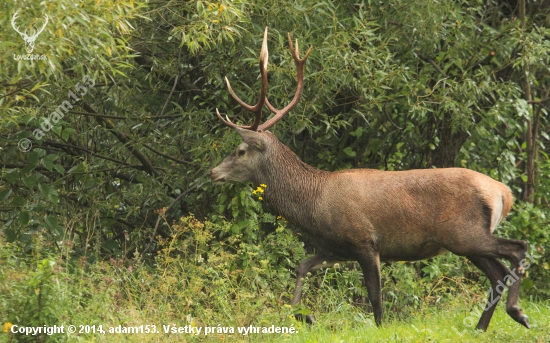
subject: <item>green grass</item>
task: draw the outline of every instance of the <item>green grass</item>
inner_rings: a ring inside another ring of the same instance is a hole
[[[504,306],[498,306],[493,317],[488,331],[484,333],[464,325],[464,318],[470,314],[469,309],[461,303],[461,299],[457,299],[455,304],[449,304],[447,309],[437,309],[429,307],[405,320],[386,322],[382,327],[378,328],[369,323],[362,323],[360,319],[345,314],[337,315],[326,313],[321,315],[317,324],[308,329],[303,330],[287,339],[278,341],[299,342],[550,342],[550,304],[522,302],[522,307],[530,317],[532,329],[528,330],[514,321],[506,314]],[[478,316],[474,315],[475,319],[474,327],[477,323]],[[261,336],[254,341],[262,341]]]
[[[457,299],[456,304],[442,311],[429,307],[406,320],[389,322],[378,328],[369,321],[370,316],[346,305],[339,311],[318,314],[317,323],[311,326],[295,322],[289,317],[282,318],[275,315],[273,321],[253,325],[262,326],[294,326],[298,332],[294,334],[252,334],[245,336],[241,334],[215,334],[194,336],[186,334],[174,335],[165,334],[103,335],[81,335],[78,340],[83,341],[112,342],[171,342],[175,341],[190,342],[210,341],[215,342],[320,342],[470,342],[550,342],[550,329],[548,323],[550,316],[550,304],[523,302],[523,307],[530,317],[532,326],[531,330],[526,329],[513,321],[505,312],[504,306],[498,306],[488,331],[483,333],[464,326],[463,320],[469,313],[468,308],[459,304],[461,299]],[[133,325],[152,323],[146,311],[141,313],[135,309],[125,308],[118,314]],[[219,324],[226,327],[233,326],[236,332],[239,324],[228,321]],[[274,313],[262,313],[260,317],[272,317]],[[166,318],[164,323],[170,323],[175,318]],[[158,329],[162,330],[157,319]]]
[[[430,270],[441,269],[446,272],[429,280],[418,277],[414,268],[405,264],[386,265],[382,271],[385,314],[383,326],[379,328],[374,325],[372,315],[361,298],[365,296],[361,281],[361,273],[351,265],[337,269],[328,269],[307,277],[303,299],[303,310],[310,311],[317,322],[310,327],[293,319],[294,309],[289,306],[294,280],[288,268],[272,263],[266,258],[265,251],[273,252],[271,244],[263,243],[267,250],[232,237],[217,244],[208,244],[208,260],[201,260],[197,252],[188,253],[189,249],[212,239],[207,227],[196,221],[189,221],[189,229],[197,232],[191,236],[181,227],[184,238],[167,241],[152,265],[137,255],[131,260],[108,260],[92,263],[82,259],[71,262],[68,255],[41,253],[46,242],[37,237],[33,254],[24,253],[15,245],[0,240],[0,327],[10,323],[22,326],[67,325],[88,325],[97,330],[101,327],[106,333],[61,334],[42,337],[47,342],[328,342],[550,342],[550,301],[529,299],[523,293],[519,303],[530,319],[532,329],[528,330],[512,320],[506,313],[503,300],[498,304],[488,331],[484,333],[474,330],[480,315],[471,310],[485,304],[487,280],[481,278],[477,283],[462,276],[464,266],[458,257],[443,257],[433,262]],[[296,329],[294,334],[267,333],[239,334],[238,327],[282,327]],[[108,333],[109,328],[142,326],[155,325],[158,333],[140,333],[128,334]],[[163,333],[163,325],[181,327],[190,326],[203,328],[200,335]],[[37,342],[42,338],[16,335],[0,331],[0,342]],[[285,237],[282,231],[273,241],[279,245]],[[230,328],[236,333],[218,333],[218,328]],[[215,328],[208,336],[203,335],[206,326]],[[286,243],[283,251],[287,251],[292,244]]]

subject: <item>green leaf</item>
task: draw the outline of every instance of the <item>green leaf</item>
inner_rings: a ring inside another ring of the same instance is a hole
[[[49,171],[51,171],[53,168],[53,162],[45,159],[42,160],[42,165]]]
[[[350,132],[350,135],[355,136],[353,137],[360,138],[362,136],[363,132],[363,127],[358,127],[356,131]]]
[[[36,168],[37,164],[31,164],[33,163],[26,165],[25,167],[21,169],[21,174],[24,175],[30,172],[35,168]]]
[[[356,157],[356,152],[350,147],[345,147],[347,148],[343,149],[344,153],[345,153],[349,156],[352,157]]]
[[[68,173],[72,173],[73,172],[77,173],[81,173],[85,171],[85,168],[84,163],[79,163],[78,165],[69,169]]]
[[[67,141],[70,135],[71,131],[69,129],[65,129],[62,131],[61,138],[65,141]]]
[[[32,151],[39,157],[42,157],[46,152],[46,150],[40,148],[36,148]]]
[[[59,136],[61,136],[62,126],[60,125],[56,125],[52,127],[52,131],[58,135]]]
[[[12,192],[11,188],[8,188],[8,189],[1,191],[0,192],[0,201],[4,201],[5,200],[10,196]]]
[[[9,183],[13,185],[13,183],[14,185],[18,175],[17,171],[13,171],[7,174],[6,174],[5,178]]]
[[[16,195],[13,199],[11,203],[12,206],[19,207],[24,205],[25,203],[25,199],[22,197],[18,195]]]
[[[65,171],[64,167],[62,165],[58,164],[54,164],[54,168],[61,174],[64,175]]]
[[[17,240],[17,236],[14,230],[10,229],[5,229],[4,232],[4,234],[8,243],[12,243],[16,241]]]
[[[100,220],[100,222],[102,227],[110,227],[118,222],[115,219],[111,218],[104,218]]]
[[[42,159],[42,165],[47,169],[50,171],[54,168],[54,163],[53,163],[58,157],[58,155],[54,154],[50,154],[45,157],[47,158]]]
[[[29,212],[27,211],[21,211],[19,214],[18,219],[21,225],[25,225],[29,222],[30,218]]]
[[[109,252],[113,252],[118,249],[119,249],[119,245],[117,241],[113,240],[110,240],[103,242],[101,245],[102,248]]]
[[[33,151],[27,154],[27,160],[29,163],[31,165],[35,167],[38,165],[39,153],[36,151],[39,149],[34,149]]]
[[[28,188],[32,190],[34,186],[35,185],[37,180],[36,179],[36,175],[31,175],[33,176],[24,177],[22,178],[23,182]]]
[[[38,187],[41,193],[53,203],[57,203],[59,200],[57,192],[51,187],[43,183],[39,182]]]
[[[521,286],[521,288],[525,290],[529,290],[529,289],[533,288],[534,284],[532,280],[528,278],[524,278],[522,281]]]
[[[47,227],[54,236],[61,237],[63,236],[63,230],[58,224],[57,217],[53,216],[49,216],[45,218],[45,223]]]

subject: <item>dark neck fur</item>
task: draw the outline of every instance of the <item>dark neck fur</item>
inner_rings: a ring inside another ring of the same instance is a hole
[[[269,145],[265,161],[258,172],[255,180],[252,180],[257,184],[266,184],[265,197],[266,202],[275,210],[276,214],[281,215],[290,222],[303,228],[307,228],[314,223],[315,217],[315,206],[325,181],[331,173],[323,171],[308,165],[299,159],[300,158],[273,136],[273,143]]]

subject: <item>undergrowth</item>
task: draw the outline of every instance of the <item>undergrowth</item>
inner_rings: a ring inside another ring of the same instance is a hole
[[[488,333],[480,335],[473,327],[479,318],[474,309],[486,303],[487,279],[476,269],[459,256],[444,255],[429,263],[395,263],[382,265],[382,276],[385,323],[381,329],[375,327],[363,283],[361,271],[355,263],[345,263],[307,275],[301,306],[292,309],[289,305],[294,287],[294,270],[297,263],[305,258],[303,246],[281,218],[274,219],[272,230],[253,239],[232,231],[231,223],[216,224],[189,216],[169,224],[172,235],[170,239],[158,238],[159,250],[153,260],[136,253],[129,259],[111,258],[91,263],[83,258],[76,260],[70,258],[70,242],[57,242],[62,253],[54,253],[43,230],[32,235],[34,249],[31,254],[23,251],[14,243],[7,243],[0,235],[0,318],[5,332],[0,333],[0,341],[8,342],[123,341],[199,341],[211,339],[230,342],[263,340],[309,342],[358,341],[416,341],[437,340],[482,341],[490,336],[494,340],[502,336],[509,341],[513,332],[537,342],[549,342],[550,334],[545,328],[550,312],[550,305],[533,298],[520,300],[526,305],[533,324],[533,331],[525,330],[507,316],[503,307],[499,305]],[[75,325],[80,332],[30,336],[11,333],[11,325],[39,327]],[[272,326],[294,330],[293,333],[247,334],[237,333],[238,328],[268,328]],[[166,332],[177,327],[214,328],[210,335]],[[109,333],[107,329],[141,326],[143,331],[156,329],[158,333]],[[317,321],[312,327],[294,321],[296,312],[311,313]],[[97,333],[100,327],[106,334]]]

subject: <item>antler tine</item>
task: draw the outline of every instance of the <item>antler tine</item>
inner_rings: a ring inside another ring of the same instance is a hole
[[[227,115],[224,117],[227,119],[223,119],[223,118],[216,107],[216,112],[219,119],[227,126],[233,128],[239,128],[252,130],[252,126],[244,126],[235,124],[229,119]]]
[[[225,78],[228,89],[231,95],[242,107],[251,112],[255,113],[255,118],[253,124],[250,126],[243,126],[232,123],[226,115],[227,121],[223,119],[217,110],[217,114],[224,124],[230,127],[235,128],[239,127],[240,128],[256,131],[260,123],[262,114],[262,107],[266,101],[267,87],[267,66],[269,54],[268,55],[267,38],[268,28],[266,27],[264,32],[264,36],[260,56],[260,70],[262,81],[262,85],[260,94],[260,98],[254,106],[249,105],[244,102],[236,95],[231,86],[226,76]]]
[[[303,68],[306,61],[313,47],[310,47],[303,58],[300,58],[299,51],[298,40],[296,40],[295,49],[294,48],[290,35],[288,32],[288,36],[289,46],[295,63],[297,74],[297,89],[293,99],[287,106],[280,110],[278,110],[272,106],[266,97],[265,103],[267,106],[275,115],[271,118],[259,126],[258,131],[264,131],[268,129],[281,119],[284,115],[294,108],[298,102],[302,92],[303,86]]]
[[[15,23],[16,19],[18,18],[18,14],[19,10],[17,10],[14,14],[11,21],[12,26],[16,32],[20,34],[20,35],[24,35],[24,33],[20,32]]]

